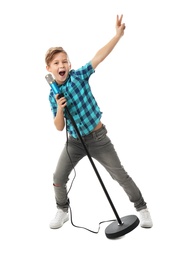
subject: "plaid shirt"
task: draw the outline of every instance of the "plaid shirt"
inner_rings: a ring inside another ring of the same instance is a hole
[[[69,72],[69,76],[64,84],[59,86],[60,93],[63,93],[67,101],[67,107],[76,124],[81,136],[88,135],[96,126],[99,122],[101,118],[102,113],[91,91],[90,85],[88,83],[90,75],[95,72],[90,62],[83,66],[77,70],[72,70]],[[65,110],[64,113],[64,117],[66,118],[67,130],[72,137],[77,138],[78,136]],[[52,89],[50,90],[49,99],[52,111],[55,118],[57,111],[57,104]]]

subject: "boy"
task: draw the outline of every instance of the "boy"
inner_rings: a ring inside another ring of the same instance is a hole
[[[86,154],[83,146],[64,108],[67,106],[76,124],[83,139],[87,145],[90,151],[90,155],[104,166],[111,176],[115,180],[120,184],[128,196],[130,201],[134,203],[134,207],[139,213],[141,227],[149,228],[153,225],[150,214],[147,208],[146,203],[139,189],[131,178],[127,173],[121,164],[113,145],[107,134],[106,128],[101,121],[102,114],[98,105],[92,93],[88,82],[90,77],[95,71],[97,67],[110,53],[124,34],[125,26],[122,22],[123,14],[119,17],[117,14],[116,23],[116,35],[102,48],[96,53],[92,60],[77,70],[71,70],[71,64],[65,50],[60,47],[53,47],[48,50],[45,57],[46,67],[47,71],[52,73],[58,85],[60,90],[65,96],[58,98],[59,94],[55,95],[51,89],[50,92],[49,99],[54,118],[54,123],[57,130],[62,131],[66,124],[66,128],[68,133],[68,150],[66,144],[60,156],[53,178],[53,185],[55,193],[55,197],[58,210],[56,215],[50,224],[50,228],[60,228],[69,218],[68,213],[69,199],[68,201],[67,187],[68,177],[74,167]]]

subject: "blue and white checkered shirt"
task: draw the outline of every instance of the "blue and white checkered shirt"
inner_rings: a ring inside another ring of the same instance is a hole
[[[59,86],[60,93],[63,93],[67,101],[67,107],[76,124],[81,136],[88,135],[94,129],[101,119],[102,113],[92,93],[90,86],[88,82],[91,75],[95,72],[90,61],[86,65],[76,70],[72,70],[69,72],[69,76],[64,84]],[[72,124],[70,119],[67,114],[65,109],[64,115],[66,119],[67,126],[67,130],[72,137],[77,138],[78,136]],[[57,105],[53,91],[52,92],[52,88],[50,91],[49,98],[50,103],[54,118],[56,116],[57,110]]]

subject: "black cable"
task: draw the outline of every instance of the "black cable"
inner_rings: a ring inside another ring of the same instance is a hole
[[[116,221],[116,219],[112,220],[108,220],[99,222],[99,224],[98,231],[94,231],[87,228],[86,227],[78,226],[73,223],[72,216],[72,210],[69,204],[70,212],[71,222],[74,227],[84,229],[93,233],[98,234],[100,229],[100,225],[106,222],[111,222]]]

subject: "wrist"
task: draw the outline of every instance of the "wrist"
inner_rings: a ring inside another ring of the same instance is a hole
[[[117,41],[119,41],[121,37],[120,33],[116,32],[116,33],[115,37]]]
[[[59,116],[63,116],[64,115],[63,110],[64,112],[64,108],[60,107],[61,106],[58,106],[57,113]]]

